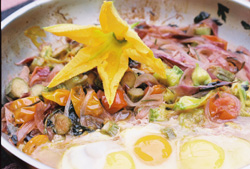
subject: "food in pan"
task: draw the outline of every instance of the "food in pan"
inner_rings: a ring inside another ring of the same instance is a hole
[[[106,169],[117,168],[135,169],[148,168],[169,168],[192,169],[196,168],[219,169],[237,169],[250,164],[250,92],[249,88],[250,74],[250,51],[243,47],[239,47],[234,51],[228,49],[228,42],[218,36],[218,20],[211,19],[208,13],[202,12],[194,19],[194,23],[184,27],[179,27],[175,25],[166,25],[156,26],[141,22],[130,25],[120,17],[112,2],[104,2],[101,8],[98,26],[85,26],[70,24],[62,24],[41,28],[34,26],[25,31],[25,35],[30,38],[39,51],[39,55],[27,58],[16,64],[24,67],[19,75],[11,79],[5,90],[6,97],[9,101],[2,107],[2,132],[9,136],[9,141],[19,149],[36,159],[54,168],[102,168]],[[55,49],[49,41],[41,43],[36,40],[45,36],[44,30],[58,36],[66,37],[63,45]]]

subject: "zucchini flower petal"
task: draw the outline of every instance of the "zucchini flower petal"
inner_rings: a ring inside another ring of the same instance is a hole
[[[43,28],[46,31],[54,34],[58,36],[65,36],[78,42],[84,44],[88,46],[92,46],[98,44],[99,44],[105,41],[105,36],[101,30],[101,27],[97,26],[86,26],[71,24],[57,24],[59,25],[55,25]]]
[[[132,59],[145,64],[154,70],[157,74],[164,79],[166,79],[166,75],[164,66],[161,60],[154,57],[153,53],[150,49],[149,53],[145,54],[141,53],[135,49],[131,48],[129,48],[124,51],[124,52]]]
[[[153,53],[143,42],[134,30],[132,30],[126,22],[122,20],[115,8],[112,1],[107,2],[105,0],[101,9],[99,20],[100,20],[101,27],[95,26],[84,26],[69,24],[62,24],[43,28],[47,31],[59,36],[66,36],[87,46],[81,49],[73,59],[56,75],[48,86],[49,87],[53,87],[79,74],[90,70],[97,66],[98,72],[103,82],[104,90],[105,95],[110,106],[113,103],[119,83],[124,74],[128,68],[128,58],[130,57],[133,59],[145,64],[153,69],[161,78],[166,78],[165,69],[164,65],[161,60],[154,57]]]
[[[124,34],[128,31],[129,27],[129,26],[119,15],[117,11],[113,5],[113,2],[111,1],[104,1],[103,5],[102,5],[99,18],[102,29],[104,33],[114,32],[115,35],[118,40],[123,40],[124,38]]]
[[[49,87],[53,87],[71,78],[80,74],[81,73],[85,72],[94,68],[98,65],[102,63],[106,58],[106,55],[102,55],[103,52],[101,48],[97,53],[96,48],[86,47],[82,49],[81,49],[71,61],[54,77],[48,86]]]
[[[120,51],[121,52],[111,52],[108,57],[102,64],[98,66],[98,73],[99,73],[102,80],[103,80],[103,84],[105,93],[105,95],[110,106],[111,106],[115,97],[116,91],[119,85],[119,83],[127,69],[128,69],[128,56],[127,56]]]

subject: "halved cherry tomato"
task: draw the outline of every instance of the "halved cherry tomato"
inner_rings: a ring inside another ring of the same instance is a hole
[[[83,109],[84,115],[89,115],[97,117],[98,116],[103,113],[103,108],[100,102],[100,101],[97,96],[96,92],[93,90],[89,90],[87,93],[86,97],[85,97],[83,105]]]
[[[15,121],[17,124],[21,124],[29,121],[33,119],[36,109],[36,104],[32,106],[29,106],[38,101],[39,101],[39,98],[35,96],[36,97],[29,97],[16,100],[11,103],[7,106],[8,109],[13,112],[15,120]]]
[[[72,87],[70,94],[72,103],[74,107],[75,111],[79,118],[80,118],[80,115],[81,107],[83,103],[85,96],[85,94],[83,90],[82,86],[77,86],[73,88]]]
[[[240,102],[238,98],[230,94],[223,92],[217,92],[213,97],[209,99],[207,104],[206,111],[210,111],[208,115],[209,115],[212,121],[216,121],[219,122],[225,120],[230,120],[235,118],[239,115],[240,111]]]
[[[123,91],[118,89],[116,93],[116,95],[113,103],[110,107],[105,96],[102,96],[102,103],[104,107],[109,113],[113,114],[117,112],[121,109],[127,106],[127,103],[124,98],[124,93]]]
[[[202,35],[203,38],[207,39],[216,43],[215,45],[217,45],[217,46],[222,48],[226,50],[227,50],[227,46],[228,42],[223,39],[213,35]]]
[[[69,91],[65,89],[56,89],[55,91],[49,92],[42,92],[42,95],[45,99],[50,100],[55,102],[61,106],[65,106],[67,102],[68,98],[70,94],[70,91]]]
[[[163,93],[166,89],[163,85],[155,85],[151,87],[152,89],[152,93],[150,94],[159,94]],[[145,92],[145,94],[148,92],[149,88],[150,87],[147,87],[144,92]]]
[[[41,145],[49,141],[49,139],[47,135],[39,135],[35,136],[27,142],[23,149],[23,152],[29,155],[31,155],[36,148]]]

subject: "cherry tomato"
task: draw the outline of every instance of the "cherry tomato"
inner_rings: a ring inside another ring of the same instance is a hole
[[[38,101],[39,101],[39,98],[35,96],[36,97],[29,97],[16,100],[11,103],[7,106],[8,109],[13,112],[15,120],[15,121],[17,124],[21,124],[29,121],[33,119],[36,111],[36,104],[32,106],[29,106]]]
[[[166,89],[163,85],[156,85],[152,86],[152,88],[153,90],[151,94],[159,94],[163,93]]]
[[[23,149],[23,152],[29,155],[31,155],[36,148],[42,144],[43,144],[49,141],[49,139],[47,135],[38,135],[36,136],[35,136],[27,142]]]
[[[217,45],[217,46],[222,48],[226,50],[227,50],[227,46],[228,42],[223,39],[213,35],[202,35],[203,38],[207,39],[216,43],[215,45]]]
[[[96,92],[93,90],[89,90],[87,93],[86,97],[85,97],[83,105],[83,109],[84,115],[89,115],[97,117],[98,116],[103,113],[103,108],[100,102],[100,101],[97,96]]]
[[[118,89],[116,93],[116,95],[113,103],[110,107],[107,100],[105,96],[102,96],[102,103],[104,107],[109,113],[113,114],[117,112],[121,109],[127,106],[127,103],[124,98],[124,93],[123,91]]]
[[[240,111],[240,102],[238,98],[230,94],[223,92],[217,92],[213,97],[209,99],[207,103],[206,112],[209,116],[212,121],[220,122],[221,121],[230,120],[235,118],[239,115]]]
[[[77,86],[73,88],[72,87],[70,94],[72,103],[74,107],[75,111],[79,118],[80,118],[80,115],[81,107],[85,97],[85,93],[84,92],[82,86]]]
[[[42,92],[42,95],[45,99],[50,100],[55,102],[61,106],[65,106],[67,102],[68,98],[70,94],[70,91],[69,91],[65,89],[56,89],[55,91],[49,92]]]

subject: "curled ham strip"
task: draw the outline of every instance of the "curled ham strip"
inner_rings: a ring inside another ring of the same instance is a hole
[[[35,58],[37,57],[35,56],[31,56],[33,57],[29,57],[24,59],[19,62],[16,63],[16,65],[21,65],[32,62],[34,59]]]
[[[32,86],[36,84],[42,84],[40,83],[45,82],[50,72],[50,68],[47,66],[45,67],[36,67],[34,71],[33,72],[30,77],[30,81],[29,85]]]
[[[44,133],[44,129],[45,127],[43,123],[44,117],[45,119],[45,115],[44,113],[46,108],[43,102],[40,102],[36,104],[36,111],[34,116],[34,120],[37,127],[41,133]]]
[[[8,107],[12,102],[8,102],[10,103],[6,103],[4,106],[2,110],[4,111],[0,112],[5,115],[5,119],[8,126],[9,123],[14,123],[15,119],[14,120],[14,115],[12,111],[10,111]]]
[[[25,123],[21,126],[17,132],[18,143],[21,143],[24,139],[28,133],[30,133],[34,128],[35,130],[36,124],[35,120],[30,120],[32,121],[29,121]]]
[[[26,81],[28,84],[29,80],[29,75],[30,71],[28,67],[26,66],[24,66],[20,74],[19,73],[19,77]]]
[[[143,83],[145,83],[149,85],[149,84],[152,85],[159,84],[155,77],[153,75],[145,73],[146,74],[143,74],[138,77],[137,77],[135,82],[134,87],[138,87],[139,86]]]
[[[60,70],[62,70],[63,67],[65,67],[61,64],[58,64],[58,66],[57,64],[49,74],[46,80],[46,82],[50,82]]]

